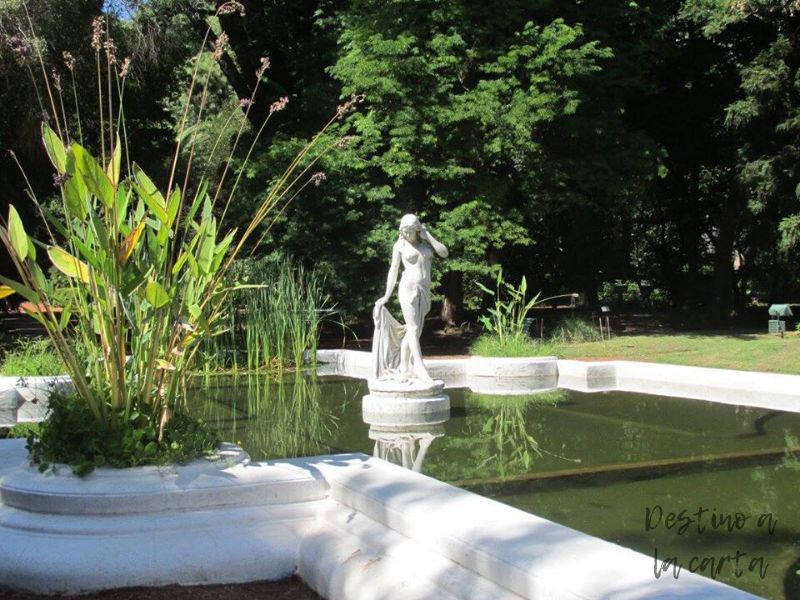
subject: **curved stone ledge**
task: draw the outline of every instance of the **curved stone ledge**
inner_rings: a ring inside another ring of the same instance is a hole
[[[54,472],[41,474],[35,466],[30,466],[24,446],[20,445],[15,468],[0,480],[0,500],[4,506],[19,508],[29,512],[79,516],[94,515],[121,515],[229,508],[287,503],[324,498],[325,483],[290,465],[271,466],[269,477],[265,478],[263,466],[251,465],[248,454],[235,444],[223,444],[217,459],[200,459],[186,465],[165,467],[142,467],[131,469],[101,468],[83,478],[73,475],[69,467],[60,464]]]
[[[652,575],[652,559],[362,454],[350,454],[251,464],[242,461],[210,475],[208,465],[177,467],[170,495],[181,509],[129,514],[46,513],[0,504],[0,586],[41,594],[76,594],[118,587],[240,582],[284,578],[296,571],[328,600],[426,600],[430,598],[554,598],[594,600],[623,596],[631,600],[657,597],[721,599],[754,598],[747,594],[693,574],[655,580]],[[262,489],[242,506],[207,506],[201,502],[180,504],[185,492],[204,487],[209,483],[232,496],[240,495],[242,483]],[[4,440],[0,442],[0,481],[4,486],[17,479],[20,470],[26,470],[24,441]],[[85,497],[98,482],[109,489],[122,480],[106,474],[93,480],[35,474],[43,488],[55,481],[84,488]],[[162,476],[156,469],[124,471],[140,484]],[[52,487],[51,500],[61,495]],[[27,486],[37,488],[32,478]]]
[[[515,396],[526,395],[533,395],[552,391],[558,388],[559,379],[557,375],[548,375],[544,376],[512,377],[488,377],[472,376],[467,379],[466,384],[474,393],[489,395],[511,395]]]
[[[469,359],[467,368],[469,375],[476,377],[535,377],[558,376],[557,357],[498,358],[492,357],[473,356]]]

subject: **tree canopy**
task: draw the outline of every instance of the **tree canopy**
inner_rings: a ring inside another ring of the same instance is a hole
[[[787,302],[800,292],[800,139],[799,8],[779,0],[700,0],[563,2],[511,0],[495,3],[460,0],[245,1],[216,18],[217,3],[207,0],[128,1],[115,7],[96,0],[3,0],[0,4],[0,146],[0,183],[15,196],[24,194],[25,182],[7,150],[13,150],[38,193],[53,192],[46,162],[38,147],[38,121],[48,117],[31,52],[39,52],[60,78],[66,113],[79,114],[88,133],[98,127],[93,121],[91,21],[105,9],[119,46],[118,54],[132,59],[125,104],[131,153],[152,173],[166,173],[193,57],[210,22],[213,32],[204,49],[210,55],[217,50],[218,66],[194,104],[207,118],[191,161],[201,162],[210,181],[224,169],[220,147],[237,149],[230,168],[237,169],[248,152],[249,165],[237,174],[230,214],[244,221],[288,160],[351,96],[363,102],[328,131],[329,143],[347,146],[313,167],[314,182],[282,210],[259,252],[289,254],[325,273],[331,293],[348,314],[362,317],[382,289],[399,218],[415,211],[451,250],[450,259],[437,262],[436,278],[445,322],[457,325],[483,298],[474,282],[487,279],[497,264],[513,279],[523,275],[544,293],[579,292],[591,303],[615,297],[614,290],[638,288],[643,300],[687,307],[710,305],[722,320],[753,297]],[[249,126],[243,133],[226,130],[230,113],[246,109]],[[284,111],[270,119],[281,98],[289,101]],[[64,51],[76,61],[67,69]],[[266,121],[262,137],[249,147]]]

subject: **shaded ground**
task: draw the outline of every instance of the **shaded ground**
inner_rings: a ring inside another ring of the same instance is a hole
[[[184,599],[199,600],[317,600],[321,598],[296,577],[287,580],[276,582],[254,582],[250,583],[183,587],[174,585],[157,588],[128,588],[77,596],[81,600],[180,600]],[[0,600],[41,600],[42,596],[0,590]]]

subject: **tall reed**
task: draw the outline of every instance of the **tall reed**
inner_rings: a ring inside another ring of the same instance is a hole
[[[314,364],[318,341],[318,334],[321,323],[335,314],[334,304],[324,290],[324,278],[287,258],[276,259],[267,258],[258,260],[248,259],[239,262],[234,269],[234,277],[243,282],[228,296],[226,314],[228,331],[222,336],[213,338],[207,347],[207,355],[212,355],[217,367],[239,370],[245,368],[248,372],[279,371],[298,368],[307,363]]]

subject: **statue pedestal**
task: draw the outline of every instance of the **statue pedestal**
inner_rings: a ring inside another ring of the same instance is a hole
[[[413,390],[407,386],[402,392],[397,390],[397,381],[374,381],[370,383],[371,393],[365,396],[362,403],[362,418],[370,426],[369,437],[375,441],[374,456],[421,473],[423,462],[429,447],[433,440],[444,435],[444,422],[449,419],[450,400],[448,395],[442,393],[443,382],[414,382],[426,385],[416,385]]]
[[[370,379],[368,382],[369,389],[372,395],[383,397],[402,398],[431,398],[441,396],[445,385],[442,380],[425,380],[413,378],[386,378],[384,379]]]
[[[369,380],[370,393],[363,398],[362,408],[364,421],[372,425],[392,424],[390,425],[442,423],[449,418],[450,401],[448,396],[443,393],[444,385],[442,380],[426,381],[411,379],[405,381],[387,380]]]
[[[442,423],[449,418],[450,401],[449,396],[443,394],[425,397],[402,396],[398,395],[391,396],[368,394],[363,398],[362,407],[362,416],[365,422],[371,425],[418,425]]]

